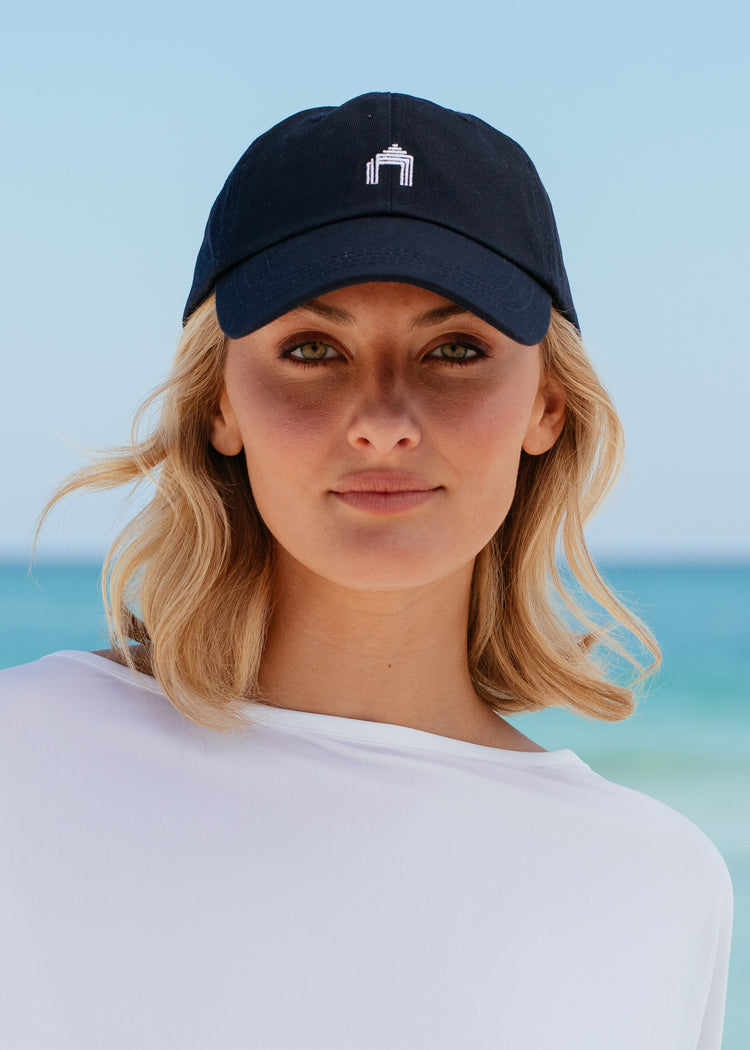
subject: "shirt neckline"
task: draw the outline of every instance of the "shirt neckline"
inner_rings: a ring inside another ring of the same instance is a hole
[[[316,734],[338,739],[367,742],[408,749],[450,754],[501,764],[529,767],[587,766],[571,749],[536,752],[508,750],[443,736],[423,730],[391,723],[377,722],[318,712],[312,712],[248,702],[247,709],[248,727],[259,726],[268,728]],[[137,683],[167,698],[157,680],[152,676],[129,668],[89,651],[64,650],[49,655],[85,663],[99,671],[133,684]]]
[[[357,740],[406,748],[452,754],[498,763],[528,766],[586,765],[573,751],[568,749],[550,751],[532,752],[503,749],[439,735],[426,731],[396,724],[371,721],[329,714],[254,704],[249,710],[249,718],[256,724],[346,739]]]

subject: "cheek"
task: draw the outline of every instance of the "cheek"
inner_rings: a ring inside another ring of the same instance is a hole
[[[330,407],[325,398],[316,395],[313,390],[294,387],[262,375],[248,375],[234,377],[232,388],[232,402],[236,409],[246,446],[268,442],[273,445],[288,438],[301,438],[306,433],[322,430]]]
[[[480,393],[469,391],[475,396],[455,397],[444,403],[437,418],[446,434],[451,435],[455,446],[474,458],[478,470],[486,470],[506,462],[517,463],[528,425],[531,396],[510,396],[507,392],[489,389]]]
[[[531,396],[519,398],[497,391],[464,407],[463,418],[454,417],[452,442],[454,462],[463,482],[462,488],[467,498],[462,501],[462,522],[477,551],[489,541],[503,522],[511,506],[516,488],[522,445],[528,424]]]
[[[287,502],[293,501],[295,489],[286,491],[279,483],[285,480],[299,486],[309,479],[312,462],[325,456],[329,448],[332,425],[330,400],[316,395],[308,388],[304,390],[260,376],[248,376],[235,384],[233,403],[236,409],[243,441],[248,473],[261,516],[266,517],[275,505],[283,505],[283,513],[289,513]]]

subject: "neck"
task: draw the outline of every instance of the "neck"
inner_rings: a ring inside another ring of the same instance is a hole
[[[314,575],[296,563],[289,567],[282,558],[275,591],[276,599],[260,676],[261,694],[267,703],[294,709],[407,726],[441,735],[514,750],[541,750],[496,715],[475,693],[469,672],[466,646],[472,565],[444,580],[405,592],[352,592]]]

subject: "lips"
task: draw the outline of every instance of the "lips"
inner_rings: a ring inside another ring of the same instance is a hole
[[[341,479],[331,490],[334,495],[347,504],[356,508],[376,513],[391,513],[410,509],[424,503],[441,490],[442,486],[436,486],[418,475],[395,472],[379,472],[371,471],[348,475]]]
[[[393,472],[362,472],[355,474],[348,475],[335,485],[332,490],[340,494],[369,492],[378,493],[420,492],[433,491],[439,487],[416,475],[412,474]]]

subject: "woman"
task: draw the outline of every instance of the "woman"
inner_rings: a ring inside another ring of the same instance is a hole
[[[570,751],[545,752],[500,716],[555,704],[612,721],[632,711],[631,691],[607,680],[598,659],[605,646],[626,655],[609,626],[624,628],[659,655],[647,631],[609,592],[588,559],[581,529],[614,481],[622,448],[617,416],[584,354],[549,200],[528,157],[515,143],[477,119],[403,95],[377,94],[291,117],[253,143],[230,175],[210,214],[160,419],[152,433],[73,477],[57,494],[148,479],[156,486],[151,502],[120,536],[106,564],[112,649],[102,654],[63,653],[3,674],[4,797],[5,1025],[3,1045],[22,1047],[495,1048],[706,1050],[720,1046],[732,894],[723,861],[699,831],[663,805],[599,778]],[[580,608],[555,569],[559,542],[578,584],[608,615],[607,622]]]

